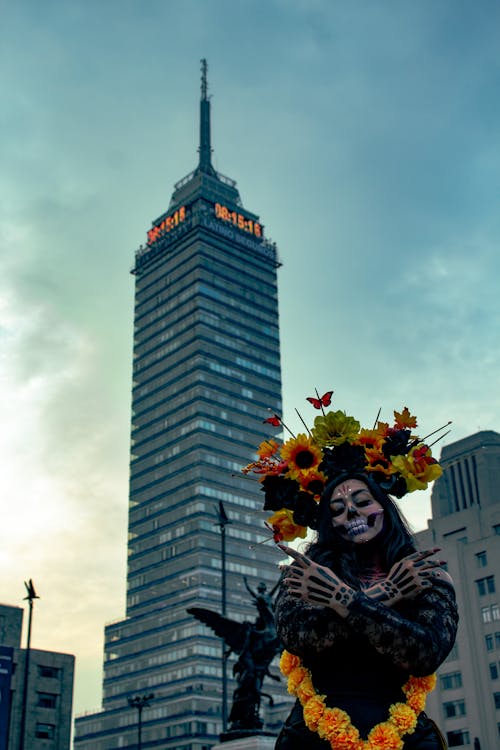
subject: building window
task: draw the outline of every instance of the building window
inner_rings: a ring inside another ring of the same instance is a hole
[[[498,649],[500,649],[500,632],[495,632],[494,636],[495,638],[495,647]]]
[[[494,697],[495,708],[498,709],[500,709],[500,692],[496,692],[493,697]]]
[[[454,730],[447,732],[447,740],[449,747],[457,747],[470,744],[470,738],[468,730]]]
[[[478,592],[481,597],[487,594],[495,593],[495,585],[494,576],[492,575],[484,578],[478,579],[476,581]]]
[[[38,692],[38,706],[45,708],[56,708],[58,695],[51,693]]]
[[[500,535],[500,524],[497,524],[493,525],[493,530],[495,535]]]
[[[486,567],[487,565],[487,554],[485,550],[475,554],[477,566],[480,567]]]
[[[489,606],[483,607],[481,609],[481,614],[483,623],[488,623],[500,620],[500,607],[498,603],[496,603]],[[497,639],[497,635],[500,636],[500,634],[495,633],[496,648],[500,647],[500,639]]]
[[[37,722],[35,730],[35,734],[36,738],[45,739],[55,739],[55,725],[51,724]]]
[[[450,718],[460,716],[464,716],[466,713],[465,704],[465,700],[458,700],[444,703],[443,706],[444,714],[446,718]]]
[[[462,678],[460,672],[453,672],[455,673],[450,673],[440,676],[441,688],[443,690],[458,688],[462,687]]]
[[[490,676],[492,680],[494,680],[498,679],[499,674],[497,665],[495,662],[489,664]]]
[[[58,678],[60,671],[60,669],[56,667],[43,665],[38,665],[38,673],[40,677],[49,678]]]
[[[492,634],[489,634],[485,636],[485,641],[486,649],[487,651],[491,651],[494,649],[493,636]]]

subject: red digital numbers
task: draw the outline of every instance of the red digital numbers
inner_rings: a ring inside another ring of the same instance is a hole
[[[231,211],[228,207],[216,202],[215,207],[215,216],[219,219],[232,224],[239,229],[260,238],[263,236],[263,230],[261,225],[257,222],[255,222],[244,215],[235,211]]]
[[[174,229],[186,219],[186,207],[182,206],[172,214],[163,219],[161,223],[153,227],[147,232],[148,244],[152,244],[159,237],[164,233],[168,233]]]

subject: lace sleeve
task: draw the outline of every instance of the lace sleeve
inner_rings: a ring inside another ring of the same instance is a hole
[[[285,648],[298,656],[303,657],[312,653],[320,653],[340,639],[348,636],[348,630],[342,619],[331,610],[321,606],[313,606],[289,595],[284,584],[281,584],[275,603],[275,617],[277,633]]]
[[[381,653],[390,657],[392,662],[416,676],[423,676],[433,673],[444,660],[450,651],[455,640],[458,621],[458,614],[453,586],[444,582],[436,582],[433,587],[426,590],[408,604],[408,615],[404,615],[373,600],[358,591],[345,621],[352,631],[365,636],[370,643]]]

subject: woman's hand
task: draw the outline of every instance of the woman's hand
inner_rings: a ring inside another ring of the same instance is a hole
[[[306,556],[283,544],[278,544],[278,547],[295,561],[287,570],[284,581],[291,595],[313,605],[318,605],[331,608],[343,617],[348,615],[348,607],[352,600],[355,592],[328,568],[317,564]]]
[[[443,562],[427,559],[438,552],[439,547],[410,554],[394,564],[385,580],[373,585],[364,591],[365,595],[388,606],[392,606],[403,599],[411,599],[415,597],[422,591],[432,586],[432,576],[449,578],[446,572],[439,569]]]

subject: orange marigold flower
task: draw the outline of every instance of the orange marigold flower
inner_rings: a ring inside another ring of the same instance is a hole
[[[303,705],[312,698],[316,696],[316,692],[311,680],[309,671],[306,676],[297,687],[296,694],[299,699]]]
[[[417,720],[417,716],[413,710],[406,704],[402,703],[395,703],[390,708],[390,715],[392,723],[393,723],[398,731],[401,735],[414,732]]]
[[[292,694],[296,693],[297,688],[300,684],[308,675],[308,670],[301,666],[296,666],[290,673],[288,679],[288,692]]]
[[[323,696],[314,695],[306,702],[303,708],[304,721],[305,721],[307,727],[312,731],[317,731],[318,724],[322,717],[325,710],[325,706]]]
[[[281,453],[283,460],[287,462],[291,472],[302,472],[311,470],[317,467],[323,458],[320,449],[312,440],[312,439],[304,434],[300,434],[295,438],[291,438],[282,446]]]
[[[285,541],[292,541],[298,537],[305,538],[307,531],[306,527],[294,523],[293,518],[293,511],[286,509],[281,509],[268,518],[267,523],[272,529],[273,533],[274,542]]]
[[[411,689],[416,689],[424,691],[429,692],[433,691],[436,685],[436,674],[420,677],[415,677],[413,676],[410,678],[409,685]]]
[[[289,471],[288,476],[298,481],[302,489],[310,493],[318,500],[325,486],[327,479],[326,475],[322,472],[313,469],[308,471],[301,472],[295,471]]]
[[[424,710],[426,701],[426,694],[420,691],[411,692],[407,693],[407,705],[414,711],[418,714]]]
[[[260,458],[265,458],[273,456],[279,449],[279,444],[273,439],[263,441],[258,447],[257,453]]]
[[[417,420],[415,416],[411,415],[409,409],[406,406],[401,413],[394,411],[394,415],[395,421],[394,427],[397,429],[414,428],[417,426]]]
[[[349,715],[344,711],[337,708],[325,708],[322,716],[318,724],[318,733],[320,737],[329,741],[335,739],[336,741],[338,735],[345,733],[351,725]]]
[[[368,736],[368,739],[371,744],[379,750],[401,750],[403,747],[403,742],[400,735],[392,724],[388,722],[382,722],[375,726],[370,732]]]
[[[292,670],[301,665],[301,658],[291,653],[284,649],[280,658],[280,664],[279,664],[281,672],[286,676],[290,674]]]

